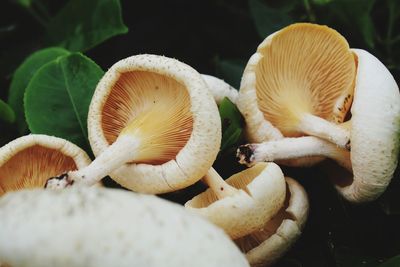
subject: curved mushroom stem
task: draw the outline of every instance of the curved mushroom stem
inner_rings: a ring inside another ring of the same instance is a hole
[[[45,186],[46,188],[55,189],[61,189],[70,186],[76,182],[77,183],[89,186],[96,184],[96,183],[116,169],[128,162],[133,160],[137,150],[140,146],[140,142],[138,139],[131,136],[124,135],[120,135],[115,142],[111,145],[102,153],[89,165],[81,169],[64,173],[57,177],[53,177],[48,180]]]
[[[343,148],[350,149],[350,132],[347,128],[342,126],[338,124],[335,124],[319,117],[311,114],[306,114],[302,116],[302,117],[298,126],[299,130],[309,135],[316,136],[331,142]]]
[[[347,169],[351,171],[352,170],[350,156],[350,152],[331,143],[316,137],[306,136],[307,137],[289,138],[282,138],[284,139],[270,141],[259,144],[249,144],[240,146],[237,151],[237,156],[241,164],[252,165],[257,162],[281,160],[303,157],[320,156],[324,156],[334,160]]]
[[[237,193],[238,189],[237,189],[225,182],[220,175],[216,172],[214,168],[210,168],[206,175],[201,179],[211,188],[218,198],[219,199],[220,199],[231,196]]]

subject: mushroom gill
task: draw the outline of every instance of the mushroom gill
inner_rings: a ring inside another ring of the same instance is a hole
[[[130,72],[121,73],[119,78],[113,87],[104,105],[102,112],[102,125],[105,137],[109,144],[112,144],[117,138],[121,132],[129,133],[139,139],[141,143],[140,147],[135,156],[134,163],[161,164],[173,159],[185,145],[190,138],[193,128],[193,120],[191,110],[190,96],[183,84],[170,77],[147,71],[128,71]]]
[[[336,123],[342,123],[352,101],[356,67],[354,57],[349,48],[347,41],[338,33],[334,30],[324,26],[300,23],[285,28],[272,36],[269,43],[259,48],[262,58],[255,67],[257,103],[265,118],[281,131],[284,136],[293,137],[307,134],[308,126],[302,127],[303,122],[308,114]]]
[[[246,253],[262,244],[265,240],[269,239],[272,235],[276,233],[278,229],[281,225],[284,220],[287,219],[295,221],[296,219],[291,214],[286,211],[289,206],[290,194],[291,196],[290,190],[286,190],[286,195],[283,207],[279,210],[277,214],[263,226],[263,228],[250,234],[240,238],[236,239],[235,242],[242,252]]]
[[[45,184],[48,178],[70,170],[75,170],[77,167],[73,158],[62,153],[58,150],[38,145],[34,145],[20,151],[0,166],[0,196],[10,191],[14,191],[27,188],[42,188]]]
[[[243,171],[233,175],[225,181],[230,185],[237,189],[245,191],[248,195],[250,193],[247,187],[251,182],[259,176],[264,169],[266,165],[258,164],[251,168],[249,168]],[[216,193],[212,190],[207,190],[195,197],[190,201],[190,206],[193,208],[205,208],[218,200]]]

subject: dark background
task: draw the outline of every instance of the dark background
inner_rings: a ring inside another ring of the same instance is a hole
[[[125,1],[121,2],[124,22],[130,30],[127,34],[114,37],[85,53],[105,70],[118,60],[135,54],[146,53],[159,54],[176,58],[190,65],[202,73],[211,74],[223,78],[237,87],[240,79],[241,70],[258,45],[266,35],[294,21],[309,21],[328,25],[336,29],[345,36],[351,47],[362,48],[371,52],[387,65],[399,84],[400,76],[400,41],[399,1],[371,0],[307,1],[259,1],[269,8],[261,10],[251,1],[226,0],[206,1],[186,1],[182,0],[162,1]],[[333,267],[379,266],[383,261],[400,253],[400,186],[397,174],[385,195],[373,203],[356,206],[349,204],[338,196],[319,166],[312,169],[296,169],[286,168],[285,173],[299,180],[305,187],[310,197],[311,209],[310,217],[303,235],[290,252],[279,262],[276,266]],[[43,46],[44,29],[27,10],[10,1],[2,1],[0,11],[0,98],[6,100],[9,85],[13,72],[27,55]],[[182,203],[201,189],[201,185],[196,185],[188,190],[163,196]],[[225,176],[240,168],[232,158],[218,161],[216,167]],[[67,1],[45,1],[51,13],[56,13]],[[260,19],[260,11],[265,13],[264,20]]]

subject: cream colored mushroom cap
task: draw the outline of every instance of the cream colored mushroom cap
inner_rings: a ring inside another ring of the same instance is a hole
[[[257,102],[257,94],[255,89],[256,85],[256,69],[258,62],[263,58],[263,54],[259,51],[264,47],[269,46],[273,38],[279,31],[268,36],[258,47],[256,53],[251,56],[244,70],[241,81],[239,93],[236,104],[246,121],[246,135],[250,143],[251,142],[260,142],[279,139],[284,137],[278,129],[265,119],[263,114],[259,108]]]
[[[202,74],[202,76],[206,83],[218,106],[222,100],[226,97],[233,103],[235,104],[237,100],[238,96],[238,90],[234,88],[230,85],[221,79],[218,78],[210,75]]]
[[[239,247],[246,245],[250,245],[252,248],[250,249],[246,246],[246,256],[252,267],[261,267],[270,266],[286,253],[295,242],[299,238],[301,234],[308,216],[309,206],[307,195],[303,187],[293,179],[288,177],[285,177],[288,188],[288,198],[286,201],[285,207],[270,221],[266,223],[264,229],[261,231],[257,231],[252,239],[253,243],[255,240],[260,244],[252,244],[245,240],[246,236],[236,242]]]
[[[400,128],[400,98],[399,89],[393,77],[387,69],[376,57],[364,50],[356,49],[352,50],[357,56],[358,63],[355,94],[351,110],[351,159],[354,178],[351,184],[344,186],[335,186],[344,197],[350,201],[357,202],[372,201],[382,194],[388,185],[392,177],[398,161]]]
[[[260,142],[282,138],[282,135],[295,137],[306,133],[296,125],[300,123],[302,114],[313,114],[328,121],[337,122],[342,122],[348,107],[346,97],[351,97],[355,70],[354,57],[349,48],[347,41],[336,31],[326,26],[308,23],[294,23],[268,36],[258,47],[256,53],[251,56],[244,71],[241,83],[237,104],[247,123],[246,129],[250,142]]]
[[[157,74],[174,80],[183,85],[189,95],[190,101],[190,110],[192,114],[193,122],[191,135],[185,146],[180,150],[176,157],[162,164],[155,164],[133,163],[125,164],[109,175],[124,187],[137,191],[148,193],[162,193],[172,191],[186,187],[196,182],[208,171],[215,159],[219,150],[221,139],[221,124],[217,107],[213,98],[200,74],[189,66],[176,60],[162,56],[144,54],[123,59],[112,66],[100,81],[96,89],[89,109],[88,122],[88,130],[90,143],[96,157],[110,145],[106,140],[102,126],[102,111],[106,101],[111,92],[113,86],[124,72],[140,71]]]
[[[246,121],[246,133],[248,140],[252,143],[259,143],[267,141],[281,139],[289,133],[295,134],[291,128],[295,124],[290,117],[295,117],[305,111],[322,117],[329,121],[341,122],[348,107],[345,97],[351,92],[353,77],[348,77],[352,73],[349,67],[354,61],[345,38],[335,31],[325,26],[307,23],[295,23],[268,36],[258,47],[256,53],[251,56],[244,71],[240,87],[237,105]],[[323,157],[304,157],[300,158],[282,161],[280,163],[291,166],[311,166],[321,161]],[[302,131],[297,131],[296,136],[303,133]],[[313,39],[317,39],[313,42],[305,41]],[[262,90],[263,84],[269,84]],[[329,51],[324,51],[325,47]]]
[[[16,139],[0,148],[0,195],[5,192],[1,185],[5,186],[3,179],[13,179],[22,178],[26,180],[18,182],[18,187],[26,188],[29,187],[43,187],[49,177],[45,175],[51,175],[55,176],[68,170],[58,168],[74,165],[78,169],[82,168],[90,164],[91,161],[86,152],[74,144],[64,139],[52,136],[36,134],[31,134]],[[38,164],[39,161],[44,161],[43,164]],[[31,179],[36,179],[40,176],[40,181]]]
[[[187,212],[183,207],[153,196],[137,194],[128,191],[93,187],[91,188],[73,188],[59,191],[43,190],[21,191],[8,194],[0,199],[0,258],[2,262],[14,267],[51,267],[56,266],[60,267],[145,266],[189,266],[242,267],[249,266],[244,256],[223,231],[201,218]]]
[[[216,196],[211,189],[209,189],[190,200],[184,205],[187,209],[203,216],[224,230],[233,239],[246,235],[258,229],[267,221],[275,215],[282,206],[284,201],[286,188],[283,174],[279,166],[273,163],[259,163],[254,166],[230,177],[225,181],[229,184],[239,189],[238,193],[218,200]]]

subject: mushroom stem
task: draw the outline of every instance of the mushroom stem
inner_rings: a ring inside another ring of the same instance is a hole
[[[219,199],[220,199],[231,196],[237,193],[238,189],[237,189],[225,182],[225,180],[216,172],[214,168],[210,168],[206,175],[201,179],[211,188],[218,198]]]
[[[108,175],[120,166],[133,160],[136,153],[140,145],[140,143],[138,139],[128,135],[120,135],[115,142],[111,145],[102,153],[89,165],[81,169],[65,173],[57,177],[53,177],[48,180],[46,184],[46,188],[57,189],[69,186],[76,182],[77,183],[89,186],[93,185],[100,181],[104,177]]]
[[[293,138],[282,138],[284,139],[270,141],[259,144],[249,144],[240,146],[237,151],[237,156],[241,164],[252,165],[257,162],[283,160],[303,157],[320,156],[324,156],[334,160],[347,169],[351,171],[352,167],[351,168],[350,152],[331,143],[316,137],[308,136],[303,137]]]
[[[300,131],[305,133],[309,135],[316,136],[329,141],[336,144],[340,147],[348,149],[350,148],[350,132],[346,128],[328,121],[317,116],[310,114],[306,114],[302,116],[302,117],[300,122],[298,126]]]

